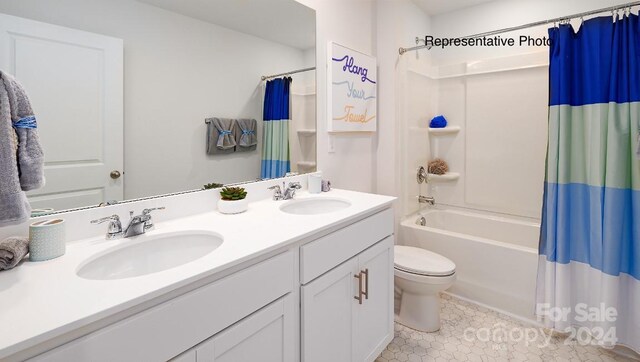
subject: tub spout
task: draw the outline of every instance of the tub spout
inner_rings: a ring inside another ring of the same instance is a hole
[[[425,203],[432,206],[435,205],[435,198],[433,197],[419,195],[418,198],[419,203]]]

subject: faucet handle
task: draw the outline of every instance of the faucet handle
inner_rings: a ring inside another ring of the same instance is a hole
[[[282,200],[283,196],[281,187],[279,185],[275,185],[268,188],[270,190],[274,190],[273,196],[273,200],[276,201]]]
[[[109,221],[108,232],[107,230],[106,237],[108,239],[114,239],[122,235],[123,231],[121,222],[119,216],[116,214],[110,216],[90,221],[91,224],[101,224],[105,222]]]
[[[151,212],[157,210],[163,210],[166,208],[164,207],[156,207],[154,208],[147,208],[142,211],[142,216],[146,217],[145,223],[144,226],[144,230],[145,232],[153,229],[154,228],[154,224],[153,220],[151,216]]]
[[[145,215],[149,215],[152,211],[159,210],[164,210],[167,208],[163,207],[155,207],[153,208],[147,208],[142,211],[142,214]]]
[[[116,214],[113,215],[90,221],[91,224],[101,224],[108,221],[119,221],[119,216]]]
[[[288,186],[289,189],[301,189],[302,187],[301,183],[299,182],[290,182]]]

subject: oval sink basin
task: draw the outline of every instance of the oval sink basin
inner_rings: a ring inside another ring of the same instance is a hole
[[[293,200],[281,205],[280,210],[286,213],[301,215],[313,215],[329,213],[341,210],[349,207],[352,204],[346,200],[335,198],[310,198],[306,199]]]
[[[170,233],[153,236],[144,236],[137,240],[132,238],[128,244],[126,238],[123,245],[108,250],[82,263],[77,270],[77,275],[85,279],[98,280],[108,280],[128,278],[150,274],[177,267],[186,264],[203,257],[217,249],[223,242],[222,236],[209,232],[183,232],[181,233]]]

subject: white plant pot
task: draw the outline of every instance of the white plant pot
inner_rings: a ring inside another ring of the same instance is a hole
[[[247,211],[248,207],[248,201],[245,197],[245,199],[232,201],[228,200],[224,200],[220,199],[217,204],[219,212],[225,214],[236,214],[241,213]]]

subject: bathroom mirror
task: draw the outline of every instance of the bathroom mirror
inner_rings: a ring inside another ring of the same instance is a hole
[[[231,184],[284,176],[285,172],[305,173],[315,171],[316,157],[315,11],[292,0],[4,0],[0,4],[0,69],[15,76],[27,91],[36,115],[41,143],[45,153],[46,187],[28,194],[32,208],[58,211],[199,189],[210,183]],[[274,119],[263,119],[263,111],[267,82],[272,79],[285,83],[283,76],[291,80],[288,89],[289,112]],[[272,163],[278,163],[277,172],[273,171]]]

